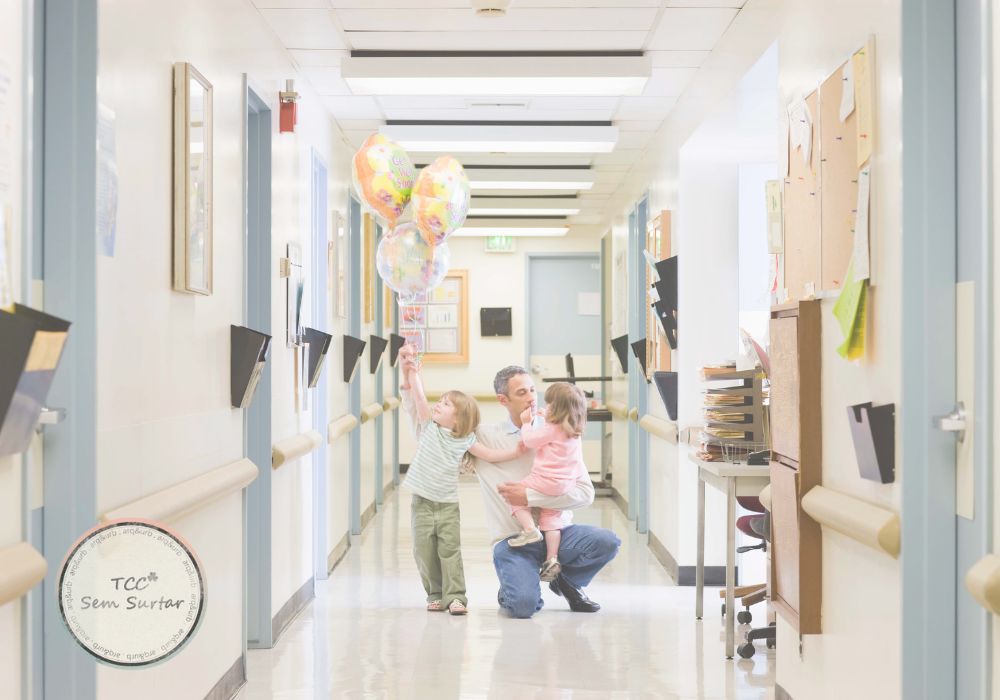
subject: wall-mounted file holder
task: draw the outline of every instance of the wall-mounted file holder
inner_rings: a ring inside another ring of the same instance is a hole
[[[349,335],[344,335],[344,350],[343,357],[344,381],[348,383],[351,382],[357,370],[358,364],[367,343],[362,340]]]
[[[387,339],[374,335],[370,335],[369,339],[370,349],[370,371],[373,375],[377,372],[386,348],[389,342]]]
[[[677,318],[678,306],[678,256],[673,256],[656,262],[656,271],[660,279],[653,285],[659,300],[653,304],[672,350],[677,348],[677,336],[678,322]]]
[[[646,340],[646,339],[642,338],[631,343],[632,350],[636,358],[640,365],[643,375],[649,383],[649,380],[647,373]]]
[[[676,320],[675,311],[670,311],[662,300],[656,302],[651,305],[655,312],[668,343],[672,350],[676,350],[678,346],[677,324]]]
[[[848,407],[848,415],[859,471],[862,478],[886,484],[894,482],[895,476],[894,458],[895,448],[894,424],[895,408],[894,404],[875,406],[868,402]]]
[[[497,307],[493,308],[485,307],[480,309],[481,337],[506,337],[512,335],[512,307]]]
[[[53,316],[16,303],[13,312],[0,311],[0,416],[0,456],[23,452],[28,448],[47,398],[65,343],[70,323]]]
[[[621,365],[622,371],[627,374],[628,372],[628,356],[629,340],[627,334],[611,339],[611,344]]]
[[[271,336],[242,326],[231,325],[231,406],[238,408],[246,408],[252,400],[259,381],[263,372],[270,348]]]
[[[657,371],[653,373],[653,381],[656,386],[657,390],[671,420],[676,421],[678,409],[678,372]]]
[[[325,358],[332,344],[332,335],[306,326],[303,330],[304,340],[309,346],[307,365],[308,381],[307,386],[312,389],[317,386]]]
[[[393,332],[390,336],[390,343],[389,347],[390,355],[390,367],[396,367],[399,352],[406,342],[406,338]]]

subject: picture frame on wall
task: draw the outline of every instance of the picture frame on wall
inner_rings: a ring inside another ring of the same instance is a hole
[[[331,210],[331,239],[329,243],[329,262],[328,285],[332,292],[332,300],[331,307],[336,318],[345,318],[347,302],[348,239],[346,219],[338,210]]]
[[[400,328],[425,328],[427,325],[427,313],[428,307],[425,305],[409,304],[411,305],[404,305],[400,307]]]
[[[424,333],[425,353],[423,359],[424,363],[469,363],[468,315],[469,295],[469,274],[467,270],[450,270],[441,283],[427,294],[425,319],[426,329]]]
[[[415,348],[417,353],[421,354],[425,352],[425,330],[412,328],[408,329],[400,329],[400,335],[405,338],[407,344],[412,344]]]
[[[299,344],[304,332],[302,326],[302,306],[304,295],[304,272],[302,262],[302,250],[300,244],[291,243],[287,245],[287,270],[288,274],[286,278],[287,314],[286,344],[288,348]]]
[[[213,272],[213,88],[210,82],[190,63],[175,63],[174,78],[173,239],[173,289],[180,292],[204,295],[212,295]]]

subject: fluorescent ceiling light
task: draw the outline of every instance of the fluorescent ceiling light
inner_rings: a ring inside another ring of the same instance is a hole
[[[538,208],[516,207],[505,208],[501,207],[478,207],[472,206],[467,214],[474,216],[517,216],[521,215],[530,216],[570,216],[579,214],[579,208]]]
[[[385,125],[379,131],[409,151],[419,153],[429,152],[474,153],[607,153],[613,151],[618,139],[618,128],[613,126],[474,124],[444,125]]]
[[[533,181],[529,180],[521,181],[496,181],[470,180],[471,189],[486,190],[587,190],[592,188],[594,183],[585,181]]]
[[[569,229],[565,226],[557,227],[514,227],[510,228],[498,227],[463,227],[454,232],[453,236],[466,237],[510,236],[515,237],[558,237],[565,236]]]
[[[547,169],[513,168],[479,169],[470,166],[466,171],[470,181],[470,185],[473,190],[540,190],[563,191],[588,190],[593,187],[596,177],[594,173],[588,169]]]
[[[651,72],[651,60],[645,56],[500,56],[425,57],[405,56],[351,57],[342,60],[341,75],[355,95],[555,95],[614,96],[641,95]]]

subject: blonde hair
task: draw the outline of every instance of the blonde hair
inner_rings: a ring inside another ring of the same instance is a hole
[[[545,392],[544,399],[547,407],[546,422],[560,425],[570,437],[580,437],[586,424],[587,416],[587,403],[583,391],[575,385],[567,382],[555,382]]]
[[[470,396],[460,391],[453,390],[444,393],[441,399],[448,399],[455,408],[455,425],[452,431],[454,437],[464,437],[472,433],[478,428],[480,421],[480,414],[477,402]]]

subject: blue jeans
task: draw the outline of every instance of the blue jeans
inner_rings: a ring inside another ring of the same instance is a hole
[[[500,584],[498,602],[514,618],[529,618],[543,607],[540,586],[539,571],[545,559],[546,549],[545,542],[541,541],[517,548],[510,547],[505,540],[496,544],[493,551],[494,564]],[[588,585],[597,573],[616,556],[621,542],[611,530],[586,525],[571,525],[563,529],[558,556],[561,567],[561,575],[576,587],[582,588]]]

